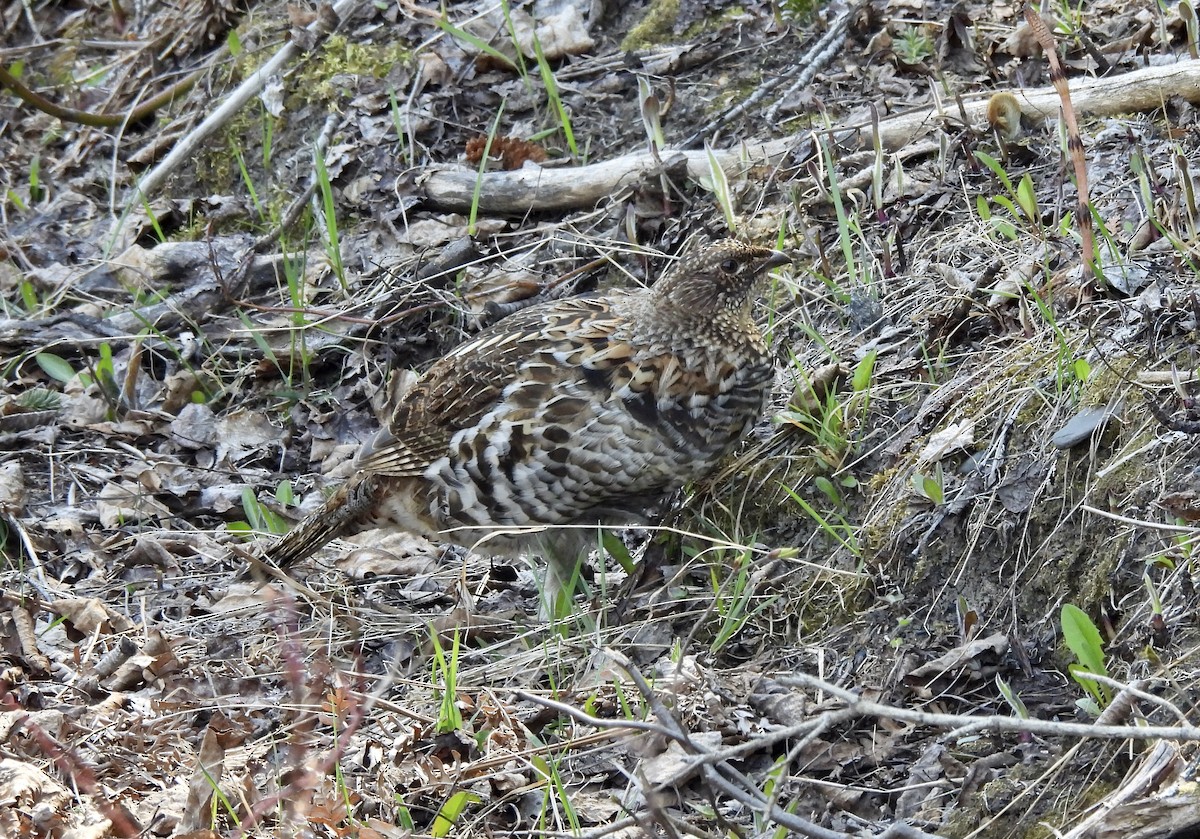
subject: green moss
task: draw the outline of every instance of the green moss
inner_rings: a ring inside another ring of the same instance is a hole
[[[669,43],[680,43],[694,40],[705,33],[718,29],[728,22],[742,18],[747,13],[740,7],[727,8],[715,15],[697,20],[689,25],[679,36],[673,31],[680,14],[680,0],[653,0],[641,21],[632,28],[620,45],[622,51],[632,51]]]
[[[1127,541],[1125,537],[1116,537],[1088,545],[1080,555],[1064,557],[1061,563],[1062,573],[1061,578],[1064,584],[1070,584],[1075,590],[1077,599],[1073,601],[1083,609],[1107,601],[1113,589],[1111,576],[1118,563]]]
[[[640,22],[631,29],[620,45],[621,51],[632,51],[671,42],[674,38],[673,28],[680,12],[680,0],[654,0]]]
[[[1035,825],[1031,825],[1022,835],[1022,839],[1052,839],[1063,835],[1060,830],[1066,828],[1077,819],[1079,815],[1086,812],[1117,790],[1118,785],[1106,780],[1099,780],[1079,790],[1075,796],[1055,810],[1044,814]],[[1056,829],[1055,822],[1060,822]]]
[[[1098,780],[1084,786],[1071,785],[1071,790],[1063,790],[1060,800],[1053,804],[1030,794],[1029,786],[1039,781],[1038,773],[1043,769],[1037,765],[1013,766],[1000,777],[985,784],[974,793],[967,796],[951,809],[945,822],[939,827],[938,835],[950,839],[976,834],[983,823],[987,823],[987,835],[1019,837],[1023,839],[1047,839],[1061,835],[1053,826],[1060,822],[1068,823],[1112,792],[1115,786],[1108,781]],[[1003,804],[1016,799],[1019,794],[1029,804],[1000,812]]]
[[[1083,384],[1079,402],[1081,407],[1086,407],[1110,404],[1113,394],[1122,390],[1125,383],[1135,378],[1138,364],[1133,358],[1106,358],[1105,363],[1093,366]]]
[[[353,42],[341,35],[330,36],[297,76],[291,90],[298,91],[295,102],[288,101],[289,107],[299,107],[314,100],[321,101],[332,101],[342,94],[343,88],[333,80],[341,74],[384,78],[395,64],[409,60],[412,52],[401,44],[376,45]]]
[[[211,145],[211,151],[198,157],[195,172],[202,190],[223,193],[245,189],[237,158],[239,151],[259,191],[258,197],[268,218],[276,218],[293,197],[286,193],[278,193],[271,188],[273,177],[263,171],[263,147],[268,137],[272,138],[274,155],[291,151],[280,142],[290,135],[288,120],[297,114],[308,120],[315,110],[327,110],[348,94],[343,79],[350,77],[385,78],[395,65],[411,59],[411,51],[403,42],[378,45],[354,43],[341,35],[332,35],[297,70],[287,83],[288,97],[281,117],[270,117],[259,103],[249,103],[223,126],[220,141]],[[235,85],[259,69],[262,53],[241,52],[233,61],[228,84]]]
[[[729,7],[714,16],[697,20],[686,29],[681,40],[686,41],[691,41],[708,32],[718,29],[726,23],[741,19],[746,16],[746,11],[740,7]]]
[[[820,0],[783,0],[779,5],[781,17],[786,21],[795,21],[800,22],[808,20],[816,11],[822,7]]]
[[[733,76],[726,74],[720,79],[722,94],[714,98],[707,111],[713,113],[720,113],[729,108],[737,106],[756,92],[762,86],[762,73],[757,70],[746,75],[739,75]]]

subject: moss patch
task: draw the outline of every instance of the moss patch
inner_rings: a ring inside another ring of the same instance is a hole
[[[297,77],[293,90],[303,92],[297,95],[300,104],[314,101],[330,101],[340,95],[343,88],[333,80],[340,75],[369,76],[375,78],[384,78],[394,65],[411,59],[411,51],[403,44],[378,45],[352,42],[341,35],[333,35],[323,43],[319,52]]]
[[[670,42],[673,38],[673,27],[678,18],[680,10],[680,0],[654,0],[640,23],[633,27],[621,42],[620,49],[624,51],[633,51],[660,44]]]

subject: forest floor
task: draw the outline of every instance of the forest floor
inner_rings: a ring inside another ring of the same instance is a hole
[[[760,836],[1149,837],[1194,835],[1200,824],[1196,742],[1200,737],[1200,208],[1200,64],[1191,9],[1100,0],[1049,19],[1072,91],[1088,175],[1093,258],[1050,66],[1018,5],[890,0],[815,9],[800,0],[504,3],[340,0],[336,8],[214,0],[186,4],[33,0],[0,7],[0,370],[0,549],[3,555],[0,835],[40,837]],[[790,251],[795,265],[776,272],[756,310],[778,365],[774,399],[752,436],[720,472],[665,501],[652,526],[610,534],[587,562],[570,617],[549,625],[536,618],[541,564],[376,532],[332,544],[281,581],[245,580],[247,561],[336,487],[406,379],[523,300],[652,282],[675,255],[729,234]]]

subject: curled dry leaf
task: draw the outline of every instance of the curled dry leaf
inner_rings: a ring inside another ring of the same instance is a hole
[[[536,19],[523,8],[511,8],[508,15],[512,25],[512,38],[497,38],[493,45],[502,52],[512,55],[512,39],[526,58],[535,60],[537,53],[536,41],[546,59],[552,61],[571,55],[579,55],[592,49],[595,43],[589,33],[582,11],[570,0],[566,0],[548,13],[543,13]],[[507,33],[507,25],[499,11],[485,19],[495,27],[494,31]]]
[[[160,502],[148,495],[144,487],[126,480],[111,481],[105,485],[97,497],[96,505],[101,524],[106,528],[113,529],[121,527],[135,521],[165,521],[171,517],[170,511]]]
[[[904,678],[909,685],[925,685],[935,680],[947,679],[952,680],[964,675],[971,680],[979,680],[993,668],[997,660],[1008,650],[1009,644],[1007,636],[1002,633],[996,633],[986,638],[975,640],[959,646],[936,658],[910,671]]]
[[[217,437],[216,460],[218,464],[237,464],[247,457],[261,455],[267,447],[281,441],[282,431],[261,412],[255,411],[235,411],[220,418],[216,424]]]
[[[19,515],[24,508],[26,491],[23,471],[20,461],[13,460],[0,465],[0,513],[11,515]]]
[[[687,782],[700,769],[696,759],[698,753],[688,751],[675,740],[670,740],[664,752],[643,761],[639,767],[647,782],[653,787],[659,787],[679,785]],[[722,738],[720,732],[697,732],[690,735],[690,741],[703,751],[713,750],[721,746]]]
[[[14,808],[27,813],[36,807],[48,808],[52,812],[63,812],[70,802],[72,797],[69,791],[56,780],[31,764],[16,760],[6,758],[0,760],[0,812]]]
[[[950,425],[930,436],[929,441],[919,454],[917,460],[920,465],[938,462],[950,453],[971,448],[975,442],[974,432],[975,428],[974,420],[968,419]]]
[[[97,631],[103,634],[126,632],[134,629],[134,624],[129,618],[114,611],[101,601],[95,598],[60,599],[49,604],[51,610],[64,618],[77,630],[83,633],[90,634]]]

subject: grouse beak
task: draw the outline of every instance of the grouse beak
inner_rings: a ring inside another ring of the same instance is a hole
[[[764,270],[770,270],[784,265],[791,264],[793,260],[788,254],[774,249],[764,263]]]

